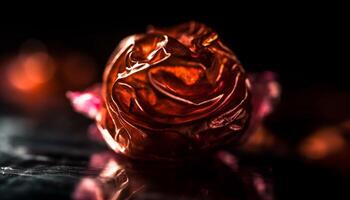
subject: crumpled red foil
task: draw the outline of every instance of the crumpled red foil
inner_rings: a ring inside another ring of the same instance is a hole
[[[117,152],[133,158],[149,160],[175,160],[203,154],[222,147],[235,145],[247,131],[250,119],[252,119],[251,127],[260,122],[265,115],[272,110],[272,102],[279,97],[279,87],[271,75],[266,79],[268,73],[259,78],[251,79],[260,81],[260,86],[255,86],[248,78],[242,66],[234,53],[221,42],[216,32],[202,23],[192,22],[166,29],[150,28],[146,33],[129,36],[120,43],[111,57],[105,69],[101,91],[96,93],[96,88],[80,93],[73,92],[67,93],[77,111],[95,119],[103,138],[111,148]],[[273,95],[270,91],[271,82],[277,85]],[[251,91],[257,94],[251,102]],[[254,103],[252,112],[252,102]]]

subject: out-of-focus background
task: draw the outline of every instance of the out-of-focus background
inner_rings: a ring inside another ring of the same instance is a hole
[[[49,138],[53,133],[75,138],[84,137],[91,121],[73,111],[64,94],[69,90],[81,90],[95,83],[100,82],[105,63],[119,41],[130,34],[144,32],[148,25],[164,27],[193,20],[205,23],[218,32],[224,43],[234,51],[248,72],[255,73],[267,70],[276,72],[282,88],[281,99],[275,111],[265,121],[256,133],[251,136],[241,150],[243,156],[254,156],[255,162],[271,166],[274,191],[278,199],[297,199],[323,197],[328,196],[333,199],[341,195],[349,195],[347,188],[350,184],[350,86],[347,69],[349,62],[344,62],[346,57],[345,51],[339,46],[345,46],[344,17],[340,11],[333,15],[323,10],[297,9],[291,8],[264,10],[252,9],[236,13],[237,8],[232,7],[220,12],[210,14],[200,9],[192,12],[175,14],[172,12],[155,14],[129,17],[117,12],[97,17],[98,13],[86,14],[77,18],[70,15],[62,18],[58,17],[52,20],[38,14],[33,17],[10,21],[3,20],[0,33],[0,137],[1,152],[12,151],[6,145],[26,142],[26,137],[21,136],[6,140],[8,132],[15,130],[31,135],[30,147],[35,147],[40,138]],[[56,157],[65,155],[59,145],[54,145],[54,149],[47,150]],[[8,183],[5,179],[0,179],[0,191],[4,192]],[[82,145],[82,151],[87,151],[93,142]],[[1,172],[6,173],[7,163],[2,161]],[[80,156],[79,149],[74,148],[74,156]],[[20,155],[23,149],[16,149]],[[56,139],[48,140],[55,144]]]

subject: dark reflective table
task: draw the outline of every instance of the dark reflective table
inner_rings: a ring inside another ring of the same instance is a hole
[[[0,117],[0,199],[144,199],[273,199],[272,181],[270,177],[271,169],[266,166],[257,166],[246,163],[229,151],[221,151],[214,155],[189,162],[164,164],[133,161],[118,156],[108,150],[104,144],[90,139],[86,133],[74,133],[70,128],[60,127],[55,128],[36,126],[24,118],[10,117]]]

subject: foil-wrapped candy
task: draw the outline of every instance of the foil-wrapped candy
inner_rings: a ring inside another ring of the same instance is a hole
[[[101,90],[96,93],[96,88],[80,93],[67,93],[77,111],[84,113],[96,120],[99,129],[104,139],[113,150],[129,157],[148,160],[176,160],[201,155],[222,147],[235,145],[247,131],[250,119],[256,124],[267,114],[265,108],[263,113],[258,113],[260,108],[252,108],[251,94],[254,89],[243,68],[234,53],[221,42],[217,33],[202,23],[191,22],[167,29],[151,28],[146,33],[133,35],[122,40],[110,58],[105,70]],[[271,106],[271,102],[280,95],[263,93],[266,88],[273,80],[269,74],[267,82],[258,87],[260,96],[253,103],[257,105]],[[267,100],[267,104],[262,103]]]

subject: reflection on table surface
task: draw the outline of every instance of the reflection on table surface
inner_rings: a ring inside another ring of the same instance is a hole
[[[267,166],[259,167],[252,165],[241,164],[240,160],[228,151],[222,151],[204,159],[189,162],[161,164],[132,161],[116,155],[97,142],[89,140],[84,134],[63,133],[50,129],[50,133],[45,133],[46,129],[41,126],[39,129],[21,118],[7,117],[0,119],[0,191],[3,199],[19,199],[29,197],[36,199],[157,199],[272,199],[272,185],[269,176],[270,170]]]
[[[272,199],[271,192],[271,188],[264,176],[257,170],[253,168],[241,168],[237,164],[231,162],[234,158],[229,152],[221,152],[221,154],[227,154],[216,159],[202,160],[196,163],[168,164],[167,166],[151,163],[129,162],[125,159],[117,157],[109,152],[105,152],[92,155],[90,162],[90,169],[95,169],[103,166],[100,172],[97,176],[86,176],[80,182],[73,195],[74,199]],[[229,160],[226,166],[219,158]]]

